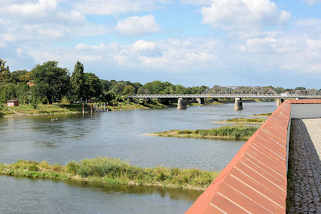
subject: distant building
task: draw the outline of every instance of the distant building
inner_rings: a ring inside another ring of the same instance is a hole
[[[295,94],[300,95],[307,95],[307,91],[305,90],[295,90]]]
[[[30,81],[26,84],[30,87],[32,87],[36,85],[31,81]]]
[[[18,100],[8,100],[7,102],[7,106],[10,107],[19,106],[19,104]]]
[[[283,93],[281,93],[281,96],[285,96],[285,97],[290,95],[290,93],[291,92],[287,91]]]

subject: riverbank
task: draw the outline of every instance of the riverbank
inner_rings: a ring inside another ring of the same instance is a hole
[[[82,114],[82,108],[81,104],[40,104],[35,108],[31,105],[20,105],[15,107],[11,107],[3,106],[0,110],[0,117],[23,116],[43,116],[53,115],[76,114]],[[129,103],[119,103],[116,105],[110,105],[106,106],[106,110],[111,111],[124,111],[142,109],[148,110],[151,109],[161,109],[168,108],[168,106],[158,103],[145,104]],[[90,106],[85,107],[85,112],[90,112]]]
[[[154,136],[167,137],[188,138],[207,139],[233,140],[238,140],[245,141],[249,139],[255,132],[257,129],[257,127],[243,126],[225,126],[227,127],[222,127],[213,129],[209,129],[187,130],[172,130],[161,132],[157,132],[146,135]]]
[[[93,185],[107,186],[116,185],[141,186],[156,186],[166,188],[172,188],[204,191],[219,174],[216,172],[211,172],[194,169],[185,169],[158,167],[159,168],[139,168],[117,159],[103,158],[96,158],[94,159],[88,159],[77,162],[69,162],[66,166],[60,165],[50,165],[44,161],[40,162],[28,161],[21,161],[11,164],[0,164],[0,175],[19,177],[24,177],[36,179],[44,179]]]
[[[81,105],[73,105],[57,104],[53,104],[49,105],[39,104],[36,109],[31,105],[21,105],[14,107],[9,107],[5,106],[1,108],[0,112],[0,116],[1,115],[5,117],[12,116],[34,116],[43,115],[68,114],[72,114],[81,113]]]

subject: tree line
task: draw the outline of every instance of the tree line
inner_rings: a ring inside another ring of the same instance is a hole
[[[185,87],[181,85],[177,85],[167,82],[155,81],[142,84],[137,82],[108,80],[101,79],[93,73],[85,72],[84,65],[79,61],[76,63],[72,72],[65,68],[58,66],[58,62],[54,61],[49,61],[36,66],[30,70],[17,70],[11,72],[9,67],[3,59],[0,59],[0,104],[5,103],[11,99],[18,99],[20,104],[31,104],[36,105],[40,103],[47,104],[51,104],[55,102],[82,103],[93,102],[103,102],[112,104],[122,102],[127,96],[137,94],[193,94],[212,93],[229,94],[233,93],[242,94],[266,94],[297,93],[315,95],[321,95],[321,90],[313,89],[307,89],[303,87],[298,87],[294,89],[288,89],[280,87],[266,86],[249,87],[249,86],[226,87],[215,85],[211,88],[207,86]]]
[[[137,94],[199,94],[208,90],[208,86],[192,87],[185,87],[181,85],[177,85],[167,82],[155,81],[144,84],[136,82],[125,81],[107,80],[101,79],[94,74],[85,72],[84,65],[78,61],[75,65],[72,73],[66,68],[60,67],[56,61],[49,61],[36,66],[30,70],[18,70],[11,72],[5,61],[0,58],[0,103],[5,103],[9,100],[14,99],[18,99],[20,104],[31,104],[36,105],[40,103],[47,104],[51,104],[57,102],[82,103],[93,102],[100,102],[113,103],[123,101],[127,96]]]

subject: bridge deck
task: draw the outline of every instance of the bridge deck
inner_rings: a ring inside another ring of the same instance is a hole
[[[296,119],[292,121],[292,125],[290,149],[289,169],[288,180],[288,194],[287,198],[288,204],[287,209],[287,213],[291,214],[300,213],[321,213],[321,166],[320,162],[321,152],[321,119]]]
[[[287,99],[291,98],[312,99],[320,99],[321,95],[305,95],[293,94],[289,95],[271,94],[136,94],[138,95],[129,96],[130,98],[147,99],[158,99],[165,98],[169,99],[176,98],[282,98]]]

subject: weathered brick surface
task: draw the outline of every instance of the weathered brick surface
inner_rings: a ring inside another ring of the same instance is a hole
[[[288,156],[287,152],[288,144],[288,128],[291,118],[291,104],[320,104],[321,100],[291,100],[283,103],[245,144],[232,160],[220,174],[219,176],[198,199],[185,214],[202,214],[225,213],[258,213],[263,214],[265,213],[282,214],[286,213],[287,183],[287,176]]]

